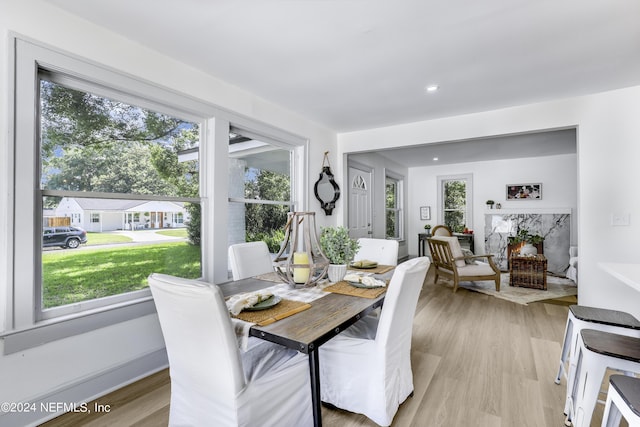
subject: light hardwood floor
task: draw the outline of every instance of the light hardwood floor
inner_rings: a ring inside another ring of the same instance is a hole
[[[425,282],[418,305],[414,322],[412,353],[415,393],[401,406],[392,426],[446,427],[467,426],[482,427],[563,426],[565,380],[559,385],[554,384],[568,309],[564,303],[534,303],[524,306],[461,289],[455,294],[442,283],[434,285],[431,271]],[[98,403],[111,405],[111,412],[104,414],[66,414],[43,425],[49,427],[74,426],[158,426],[167,424],[169,409],[170,387],[167,370],[98,399]],[[324,426],[376,426],[364,416],[324,406],[322,415]],[[602,410],[598,409],[592,425],[599,425]]]

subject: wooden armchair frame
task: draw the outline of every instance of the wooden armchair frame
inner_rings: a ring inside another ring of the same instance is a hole
[[[493,255],[480,255],[462,256],[454,257],[449,240],[429,237],[428,242],[435,273],[434,284],[438,281],[440,275],[452,279],[454,283],[453,292],[457,291],[460,281],[478,281],[491,280],[495,281],[495,285],[496,291],[500,291],[500,271],[493,260]],[[476,259],[485,258],[488,260],[488,264],[482,265],[472,265],[466,264],[466,260]],[[466,265],[462,266],[457,265],[455,261],[464,261]]]

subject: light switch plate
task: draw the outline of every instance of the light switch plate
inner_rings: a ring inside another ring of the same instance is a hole
[[[614,226],[629,226],[630,224],[630,214],[626,213],[615,213],[611,214],[611,225]]]

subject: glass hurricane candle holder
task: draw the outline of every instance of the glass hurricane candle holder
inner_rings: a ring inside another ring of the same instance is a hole
[[[321,251],[316,231],[315,212],[288,212],[288,219],[285,229],[285,236],[280,249],[274,261],[274,269],[280,278],[294,287],[299,288],[308,287],[313,285],[326,276],[329,260]]]

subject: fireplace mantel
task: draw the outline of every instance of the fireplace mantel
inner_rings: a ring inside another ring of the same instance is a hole
[[[560,275],[564,275],[569,264],[569,252],[571,225],[570,227],[571,208],[535,208],[524,207],[520,208],[496,209],[485,211],[485,253],[494,254],[494,258],[500,269],[506,271],[508,267],[507,253],[508,241],[508,236],[515,236],[520,229],[525,228],[532,233],[538,234],[544,237],[544,254],[548,261],[547,267],[550,272]]]
[[[486,215],[500,215],[523,214],[571,214],[572,208],[534,208],[524,207],[522,208],[512,208],[490,209],[486,209],[485,212]]]

